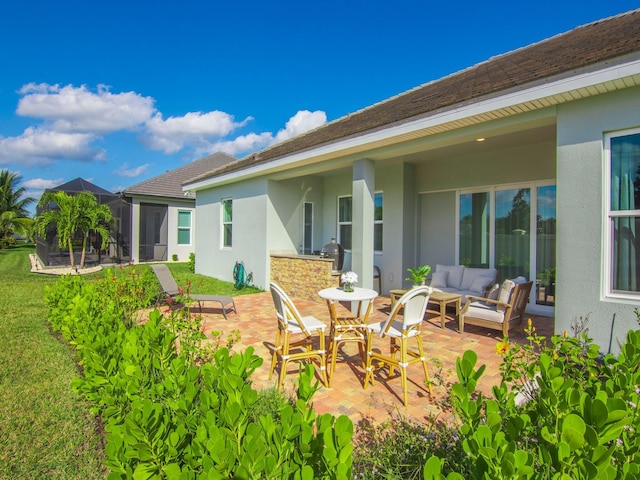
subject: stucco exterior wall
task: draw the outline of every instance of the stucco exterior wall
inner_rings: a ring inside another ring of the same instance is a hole
[[[426,161],[416,166],[416,190],[421,193],[473,188],[477,187],[553,179],[556,175],[556,145],[552,142],[545,142],[537,143],[533,138],[531,143],[519,147],[501,150],[496,150],[471,156],[452,157],[445,160]]]
[[[617,351],[618,342],[623,341],[627,331],[637,327],[634,309],[640,306],[637,302],[624,302],[605,298],[603,294],[604,262],[603,233],[605,227],[603,200],[604,164],[603,141],[605,133],[640,126],[640,89],[634,88],[574,102],[558,107],[557,234],[556,332],[570,331],[571,323],[575,318],[589,316],[589,335],[607,352],[611,340],[612,351]]]
[[[273,230],[270,223],[269,242],[270,251],[276,251],[301,254],[303,250],[303,236],[304,202],[312,202],[314,210],[314,220],[312,246],[313,250],[320,250],[324,244],[321,239],[323,219],[323,180],[319,177],[308,176],[289,180],[269,182],[269,195],[273,213],[276,217],[276,222]]]
[[[264,280],[268,271],[267,226],[267,180],[259,179],[229,186],[225,186],[199,191],[196,197],[198,213],[196,220],[196,272],[227,281],[233,282],[233,269],[236,261],[243,261],[247,272],[253,272],[254,284],[260,288],[265,288]],[[221,200],[230,197],[233,201],[233,227],[232,248],[222,248],[221,219]]]

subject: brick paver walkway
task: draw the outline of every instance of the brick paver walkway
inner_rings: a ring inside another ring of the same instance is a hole
[[[387,379],[386,368],[376,375],[376,384],[363,390],[364,370],[361,366],[356,344],[346,344],[338,358],[332,388],[321,386],[313,400],[316,413],[346,414],[355,424],[364,419],[382,421],[391,415],[400,416],[418,421],[426,421],[436,415],[441,421],[451,418],[447,405],[450,383],[456,382],[455,359],[470,349],[476,352],[480,362],[487,367],[479,386],[484,393],[490,394],[492,386],[498,383],[500,358],[495,352],[495,344],[501,340],[501,332],[467,325],[462,336],[457,332],[457,322],[448,321],[444,330],[439,327],[439,316],[429,315],[423,326],[424,345],[429,364],[430,378],[435,381],[432,397],[425,384],[421,364],[410,366],[408,375],[409,407],[403,407],[401,381],[397,370],[395,378]],[[261,293],[235,297],[238,313],[230,313],[226,322],[219,310],[204,308],[205,332],[216,330],[227,332],[236,329],[240,331],[241,341],[233,348],[238,351],[253,345],[257,354],[265,360],[252,377],[256,388],[275,386],[277,369],[272,380],[268,380],[272,346],[275,339],[277,324],[270,292]],[[325,303],[293,299],[302,315],[312,315],[329,324],[329,314]],[[549,337],[553,332],[553,318],[530,316],[538,334]],[[381,321],[387,318],[390,302],[388,297],[378,297],[370,321]],[[285,391],[294,392],[298,366],[293,362],[285,379]],[[512,340],[521,342],[525,341],[523,326],[511,326],[510,335]],[[379,347],[388,351],[388,340],[379,339]]]

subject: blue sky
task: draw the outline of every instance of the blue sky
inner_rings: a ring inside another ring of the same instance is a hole
[[[321,2],[289,1],[114,1],[106,3],[79,1],[48,2],[36,0],[4,3],[0,20],[0,167],[20,174],[29,194],[37,198],[44,189],[81,177],[114,192],[221,149],[239,157],[430,81],[589,22],[637,8],[633,1],[458,2],[329,0]]]

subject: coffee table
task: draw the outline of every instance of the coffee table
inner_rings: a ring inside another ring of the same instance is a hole
[[[429,299],[429,303],[437,303],[439,306],[441,328],[445,329],[445,323],[447,318],[446,311],[446,307],[451,304],[455,305],[456,313],[456,318],[459,315],[461,307],[461,300],[462,296],[460,294],[435,291],[431,293]],[[455,316],[453,319],[455,320]]]

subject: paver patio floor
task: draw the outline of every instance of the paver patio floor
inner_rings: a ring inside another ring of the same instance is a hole
[[[397,369],[395,378],[387,379],[387,368],[377,373],[375,385],[363,389],[365,372],[361,365],[356,344],[347,344],[341,350],[331,388],[321,386],[313,399],[316,413],[330,413],[336,416],[343,414],[349,416],[355,425],[362,420],[382,421],[392,416],[399,416],[421,422],[427,421],[435,416],[442,420],[448,420],[452,415],[447,407],[450,384],[456,381],[455,360],[467,350],[475,350],[479,359],[478,364],[486,364],[486,370],[479,384],[479,390],[490,395],[491,387],[499,383],[499,368],[500,358],[495,352],[495,344],[501,340],[501,331],[466,325],[464,334],[458,334],[457,321],[448,321],[445,329],[441,329],[439,315],[429,313],[423,325],[423,336],[430,377],[435,383],[432,396],[425,385],[421,364],[409,366],[408,375],[409,406],[403,406],[401,381]],[[256,388],[275,386],[278,370],[274,373],[273,380],[268,379],[272,347],[275,340],[277,324],[270,292],[234,297],[238,313],[229,313],[227,322],[217,309],[203,307],[206,334],[216,329],[225,333],[235,329],[239,330],[242,339],[233,347],[236,352],[253,345],[256,354],[263,358],[264,362],[256,371],[252,378]],[[330,317],[325,303],[308,301],[294,298],[294,302],[302,315],[312,315],[329,324]],[[381,321],[387,318],[390,302],[388,297],[377,297],[370,321]],[[548,337],[553,334],[553,318],[530,315],[538,334]],[[285,379],[285,392],[294,393],[298,369],[297,362],[292,362]],[[524,325],[512,326],[510,330],[511,341],[525,342]],[[388,340],[379,338],[377,345],[388,352]]]

